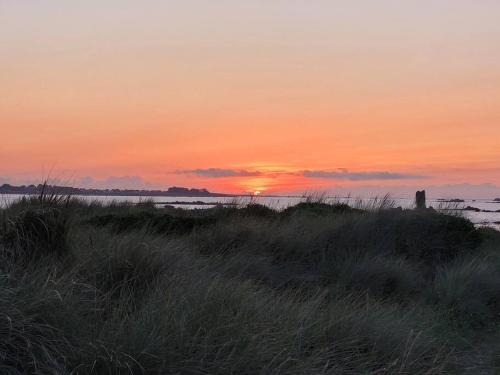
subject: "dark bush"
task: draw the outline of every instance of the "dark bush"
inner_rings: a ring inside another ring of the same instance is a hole
[[[321,202],[303,202],[296,205],[289,207],[282,211],[282,216],[299,215],[297,214],[306,215],[313,215],[322,216],[336,214],[340,214],[352,212],[356,212],[358,213],[363,212],[362,210],[350,207],[348,204],[342,203],[329,204]]]
[[[370,212],[360,215],[353,215],[345,214],[321,223],[312,221],[312,219],[302,220],[308,229],[304,231],[304,235],[310,238],[314,237],[314,241],[309,240],[309,244],[315,244],[307,249],[310,259],[339,258],[348,257],[352,254],[396,255],[406,258],[411,262],[424,263],[431,268],[447,263],[461,255],[470,253],[479,247],[482,241],[481,235],[470,221],[460,217],[445,215],[434,211],[402,210],[380,210],[376,212]]]
[[[394,226],[392,229],[395,236],[395,248],[396,252],[415,259],[423,261],[429,264],[440,264],[448,262],[454,259],[459,255],[470,251],[477,248],[481,242],[481,236],[470,221],[464,218],[442,214],[432,210],[420,211],[422,210],[407,210],[398,215],[393,214],[381,216],[381,219],[388,223],[392,222]]]
[[[244,207],[237,210],[237,213],[242,216],[260,217],[267,218],[273,217],[277,215],[277,211],[274,210],[264,205],[253,203],[251,203]]]

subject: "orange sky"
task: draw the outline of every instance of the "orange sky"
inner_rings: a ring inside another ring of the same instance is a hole
[[[36,181],[50,173],[81,184],[166,187],[180,185],[230,192],[285,192],[335,188],[341,186],[380,185],[384,186],[500,183],[500,2],[494,0],[380,1],[291,0],[155,1],[40,0],[34,1],[0,0],[0,183]]]

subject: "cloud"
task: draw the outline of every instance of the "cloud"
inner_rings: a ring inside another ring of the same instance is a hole
[[[266,177],[277,177],[283,175],[289,175],[302,176],[308,178],[335,179],[340,180],[360,181],[377,180],[401,180],[422,179],[427,177],[420,175],[382,171],[366,172],[362,171],[358,172],[351,172],[345,169],[329,170],[307,170],[295,172],[287,171],[265,171],[237,169],[213,168],[181,170],[176,171],[173,173],[192,175],[209,178],[245,177],[265,176]]]
[[[426,178],[426,176],[411,174],[390,172],[386,171],[362,172],[350,172],[344,169],[340,169],[335,171],[321,170],[306,170],[302,172],[302,175],[307,178],[313,178],[332,179],[356,181],[381,180],[404,180],[421,179]]]
[[[194,175],[202,177],[214,178],[237,177],[246,177],[261,176],[262,172],[258,171],[254,171],[235,169],[211,168],[207,168],[203,169],[179,170],[174,173],[181,174],[187,174]]]

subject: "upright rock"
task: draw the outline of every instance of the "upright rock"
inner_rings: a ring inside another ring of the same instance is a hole
[[[423,191],[417,191],[416,194],[416,208],[419,209],[426,209],[426,194],[425,190],[421,190]]]

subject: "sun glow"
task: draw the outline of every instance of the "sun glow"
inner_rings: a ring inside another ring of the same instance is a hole
[[[53,174],[67,173],[88,186],[116,187],[116,176],[137,188],[152,186],[161,190],[174,186],[205,188],[215,192],[270,195],[285,192],[332,189],[341,184],[355,186],[432,185],[500,183],[500,113],[498,106],[500,95],[500,27],[498,21],[500,1],[464,1],[412,2],[396,7],[388,0],[375,2],[305,1],[225,1],[216,6],[210,1],[122,1],[118,12],[113,5],[100,6],[97,0],[43,1],[0,0],[0,42],[2,46],[0,86],[0,128],[3,141],[0,146],[0,162],[0,185],[6,180],[21,186],[47,177],[41,169],[55,167]],[[426,181],[388,180],[340,180],[303,177],[300,172],[306,170],[336,170],[405,172],[429,177]],[[215,168],[236,171],[220,175],[172,172]]]

